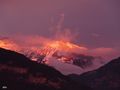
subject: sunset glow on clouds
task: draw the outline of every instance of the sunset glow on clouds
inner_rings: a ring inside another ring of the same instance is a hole
[[[36,51],[36,52],[41,50],[42,49],[47,48],[51,49],[49,48],[60,50],[58,51],[71,52],[82,54],[91,55],[97,57],[101,57],[105,59],[111,59],[116,56],[120,54],[119,53],[117,49],[115,48],[100,47],[91,49],[91,48],[84,46],[80,46],[69,41],[63,41],[57,40],[57,42],[55,38],[55,40],[43,37],[35,36],[24,36],[20,37],[16,37],[18,38],[12,40],[12,39],[9,38],[5,39],[0,39],[0,47],[3,48],[9,49],[15,51],[20,52],[20,51],[25,49],[26,50],[31,50]]]
[[[119,56],[120,52],[120,39],[119,41],[120,35],[120,16],[120,9],[119,11],[120,6],[118,5],[119,1],[115,0],[114,1],[110,0],[90,0],[92,1],[86,0],[55,0],[4,0],[0,0],[0,36],[6,37],[7,36],[11,38],[12,37],[13,38],[15,34],[16,36],[14,37],[20,36],[20,38],[17,43],[21,45],[23,41],[25,42],[26,46],[33,46],[37,47],[42,44],[40,42],[44,43],[52,39],[57,40],[61,39],[66,41],[67,39],[70,42],[82,47],[87,48],[84,53],[100,56],[114,57]]]

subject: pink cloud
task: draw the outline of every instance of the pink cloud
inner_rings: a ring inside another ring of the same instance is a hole
[[[118,56],[119,52],[116,48],[111,48],[103,47],[99,47],[101,48],[96,48],[89,51],[88,51],[90,55],[99,56],[100,56],[106,59],[113,59],[113,58]]]

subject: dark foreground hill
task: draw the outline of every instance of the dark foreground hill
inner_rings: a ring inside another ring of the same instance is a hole
[[[0,90],[91,90],[91,89],[81,84],[82,85],[77,85],[77,83],[76,83],[71,80],[66,76],[63,75],[58,71],[51,67],[41,64],[39,64],[30,60],[23,55],[12,51],[7,50],[0,48]]]
[[[98,70],[87,72],[89,73],[84,73],[84,74],[79,76],[77,75],[70,75],[70,77],[71,77],[76,81],[79,83],[81,83],[85,84],[85,85],[90,87],[94,90],[120,90],[120,58],[116,58],[118,59],[113,60],[104,66],[98,69]]]

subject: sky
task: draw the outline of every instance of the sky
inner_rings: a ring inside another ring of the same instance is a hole
[[[119,6],[120,0],[0,0],[0,35],[3,36],[10,36],[18,34],[27,35],[38,35],[46,37],[53,37],[55,33],[54,34],[55,31],[50,29],[56,26],[58,24],[59,24],[63,27],[59,30],[63,31],[67,29],[71,32],[71,36],[77,33],[77,37],[75,39],[74,37],[74,42],[78,44],[83,45],[89,48],[97,48],[98,51],[102,52],[105,48],[107,52],[115,51],[118,54],[120,54],[119,49],[120,51],[120,4]],[[59,20],[63,19],[61,22]]]

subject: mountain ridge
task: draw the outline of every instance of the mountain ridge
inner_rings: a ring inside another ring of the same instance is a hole
[[[97,90],[95,89],[100,90],[120,90],[120,76],[119,78],[120,74],[120,69],[119,71],[120,65],[120,57],[116,59],[115,59],[103,66],[96,70],[87,72],[81,75],[74,75],[76,74],[72,75],[68,75],[72,78],[73,78],[73,80],[79,83],[82,83],[89,87],[91,87],[93,90]]]
[[[6,87],[6,90],[20,90],[24,89],[31,90],[64,90],[75,90],[73,89],[80,90],[89,90],[90,88],[85,86],[81,84],[82,85],[77,85],[77,83],[73,82],[70,78],[66,76],[61,74],[60,72],[53,68],[49,66],[43,64],[39,64],[36,62],[32,61],[23,55],[15,52],[14,51],[6,50],[2,48],[0,48],[0,89],[4,90],[3,86],[4,87]]]

